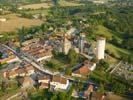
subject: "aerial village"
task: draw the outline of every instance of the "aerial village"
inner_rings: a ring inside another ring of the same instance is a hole
[[[1,76],[2,74],[3,79],[7,79],[10,80],[15,79],[20,84],[23,89],[29,88],[37,86],[40,89],[50,88],[51,91],[68,91],[73,83],[75,83],[81,80],[82,83],[87,85],[85,90],[80,93],[78,93],[75,88],[71,95],[76,98],[80,96],[84,98],[93,97],[94,94],[96,99],[97,100],[98,100],[97,98],[101,98],[100,100],[104,98],[105,94],[100,93],[96,92],[92,93],[98,87],[92,82],[86,82],[89,80],[83,80],[82,82],[82,78],[84,79],[89,76],[90,73],[95,70],[96,66],[96,64],[95,60],[91,60],[95,57],[99,60],[105,58],[105,43],[106,39],[103,37],[98,37],[96,43],[90,44],[85,40],[86,33],[81,33],[75,28],[71,28],[65,32],[56,32],[56,37],[51,37],[42,40],[38,38],[33,38],[23,42],[21,47],[19,51],[15,50],[14,51],[14,47],[13,43],[9,44],[9,47],[8,45],[0,44],[0,52],[3,54],[1,59],[0,60],[1,63],[6,63],[5,67],[1,70],[0,69]],[[75,65],[71,68],[72,71],[70,75],[65,75],[65,72],[58,70],[54,71],[44,67],[46,62],[50,61],[54,56],[52,51],[62,53],[65,55],[67,55],[71,49],[75,50],[75,52],[82,55],[85,59]]]

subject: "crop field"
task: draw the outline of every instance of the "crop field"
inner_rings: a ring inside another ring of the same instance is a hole
[[[53,6],[53,3],[52,2],[49,2],[45,3],[41,3],[35,4],[31,4],[20,6],[20,8],[27,9],[34,9],[34,10],[42,8],[49,8]],[[59,3],[60,6],[79,6],[84,4],[80,4],[76,2],[70,2],[62,0],[60,0]]]
[[[81,3],[73,2],[69,2],[64,0],[60,0],[59,2],[60,6],[80,6],[84,4]]]
[[[47,8],[51,7],[53,5],[50,3],[41,3],[37,4],[32,4],[20,6],[20,8],[27,9],[34,9]]]
[[[38,25],[42,24],[42,21],[38,19],[31,19],[21,18],[14,14],[9,14],[11,15],[1,16],[0,17],[6,18],[8,20],[4,22],[0,22],[0,33],[14,31],[16,31],[16,29],[21,28],[23,26],[28,27],[36,25]]]

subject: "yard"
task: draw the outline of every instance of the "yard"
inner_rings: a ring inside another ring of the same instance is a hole
[[[67,67],[67,65],[64,61],[62,62],[61,60],[54,58],[53,57],[50,61],[46,62],[46,66],[44,66],[51,70],[56,71],[62,70]]]
[[[23,26],[28,27],[36,25],[38,25],[42,24],[42,21],[38,19],[33,19],[21,18],[19,17],[15,14],[8,14],[10,15],[0,16],[1,17],[5,18],[8,20],[4,22],[0,22],[0,33],[7,32],[16,31],[16,29],[21,28]]]

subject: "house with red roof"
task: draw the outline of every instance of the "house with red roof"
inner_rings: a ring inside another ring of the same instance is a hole
[[[72,72],[72,76],[77,77],[84,77],[88,75],[90,71],[88,67],[87,66],[83,66],[78,69]]]

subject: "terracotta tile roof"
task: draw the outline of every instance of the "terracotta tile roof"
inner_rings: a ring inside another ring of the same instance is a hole
[[[53,75],[52,82],[58,82],[62,84],[66,84],[67,83],[67,79],[63,77],[56,75],[54,77]]]
[[[25,68],[26,71],[33,70],[34,70],[33,66],[31,65],[27,66]]]
[[[48,80],[49,78],[45,76],[39,75],[38,76],[38,80]]]
[[[81,67],[77,70],[73,72],[73,73],[77,74],[86,75],[91,71],[87,68],[89,67],[83,66]]]
[[[19,68],[15,71],[19,74],[22,74],[28,72],[24,69],[26,68]]]
[[[49,84],[50,83],[41,83],[40,88],[48,88]]]
[[[84,62],[84,66],[86,66],[90,68],[95,64],[95,63],[88,61],[90,60],[85,60]]]
[[[16,70],[13,70],[8,72],[9,74],[8,73],[9,77],[12,76],[17,75],[17,74]]]
[[[28,82],[33,82],[32,78],[27,76],[27,77],[20,78],[19,80],[20,84],[24,84]]]
[[[92,94],[92,98],[95,100],[104,100],[106,99],[102,99],[103,95],[102,93],[98,92],[93,92]]]

